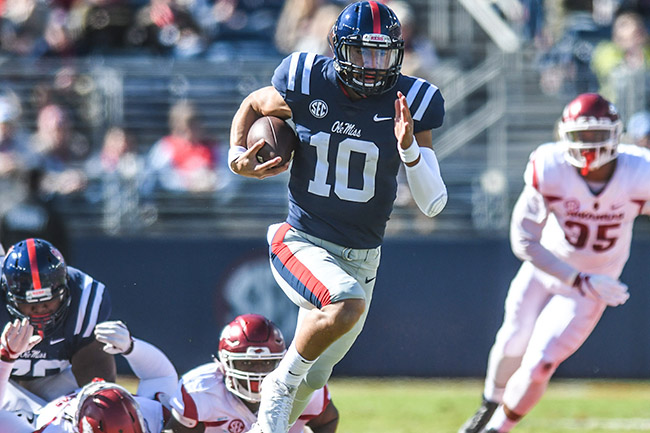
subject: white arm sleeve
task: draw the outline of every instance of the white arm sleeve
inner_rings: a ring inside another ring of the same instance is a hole
[[[429,217],[433,217],[442,211],[447,202],[447,192],[446,187],[440,173],[439,165],[433,149],[426,147],[420,147],[420,161],[415,165],[411,167],[405,166],[407,181],[413,198],[420,210]]]
[[[12,369],[13,363],[9,362],[1,361],[0,359],[0,407],[4,403],[4,399],[9,380]]]
[[[540,243],[541,237],[548,215],[543,197],[533,187],[526,185],[514,206],[510,229],[510,237],[512,252],[521,260],[530,262],[539,269],[557,278],[571,287],[579,271],[558,258]]]
[[[133,371],[140,380],[138,387],[137,395],[144,397],[153,399],[158,392],[163,392],[171,395],[175,391],[178,380],[178,375],[173,365],[166,355],[160,349],[145,341],[133,337],[134,343],[132,352],[127,355],[123,355],[128,362]]]

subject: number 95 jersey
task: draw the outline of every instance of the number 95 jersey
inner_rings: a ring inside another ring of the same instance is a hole
[[[534,188],[540,195],[528,195],[528,215],[513,215],[513,221],[532,220],[540,224],[547,218],[542,234],[541,244],[561,260],[581,271],[603,274],[618,279],[629,256],[634,218],[641,214],[650,214],[650,152],[638,146],[619,144],[614,175],[598,194],[594,194],[576,168],[565,160],[566,148],[560,143],[549,143],[538,147],[531,155],[524,177],[527,186]],[[539,199],[538,204],[532,202]]]
[[[422,79],[400,75],[396,85],[386,93],[354,101],[347,97],[337,78],[333,58],[303,52],[297,52],[287,56],[276,69],[271,82],[289,105],[300,143],[294,154],[289,185],[289,210],[287,222],[297,229],[317,237],[351,248],[374,248],[381,244],[397,192],[397,174],[401,163],[394,133],[395,101],[399,90],[405,95],[414,121],[414,133],[442,126],[444,114],[444,101],[437,87]]]

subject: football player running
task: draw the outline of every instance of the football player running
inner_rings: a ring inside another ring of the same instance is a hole
[[[412,196],[423,213],[432,218],[443,209],[447,200],[447,193],[432,146],[432,129],[443,125],[444,101],[438,88],[423,79],[400,74],[404,45],[399,21],[391,9],[378,1],[360,1],[347,6],[340,14],[331,30],[329,39],[334,58],[303,52],[295,52],[284,59],[274,72],[271,86],[254,91],[242,103],[232,121],[229,161],[230,169],[237,174],[261,179],[287,170],[289,164],[280,165],[279,157],[261,164],[254,157],[264,143],[262,139],[246,150],[246,136],[251,124],[261,116],[270,115],[293,121],[301,143],[294,154],[289,183],[289,210],[286,222],[271,226],[268,233],[271,267],[277,281],[289,298],[300,307],[296,335],[277,369],[264,380],[258,421],[253,430],[268,433],[286,433],[310,400],[310,393],[325,386],[334,367],[346,354],[361,331],[369,308],[380,258],[380,247],[396,194],[398,169],[404,164]]]
[[[75,268],[67,266],[61,253],[50,243],[42,239],[30,238],[19,242],[10,247],[2,265],[0,308],[0,323],[28,321],[42,339],[15,359],[4,401],[0,403],[0,408],[12,411],[23,411],[27,416],[52,399],[71,392],[91,381],[95,377],[102,377],[109,381],[115,381],[116,369],[114,357],[102,350],[102,344],[95,340],[93,333],[96,324],[109,318],[111,310],[111,301],[104,284]]]
[[[586,93],[578,96],[566,106],[558,125],[560,141],[541,145],[532,153],[524,175],[525,186],[513,210],[510,235],[513,253],[524,262],[511,283],[505,303],[504,320],[490,352],[481,408],[460,428],[459,433],[509,432],[540,400],[558,366],[578,349],[593,331],[606,307],[622,305],[629,297],[627,286],[618,279],[629,256],[634,218],[641,214],[650,215],[650,152],[637,146],[619,144],[623,126],[615,107],[598,94]]]
[[[16,413],[0,410],[0,433],[30,433],[34,431],[41,433],[159,433],[162,429],[165,421],[164,414],[168,413],[160,402],[173,393],[178,379],[177,373],[169,359],[156,347],[142,340],[132,337],[126,325],[119,321],[99,323],[95,329],[95,338],[102,344],[105,351],[111,355],[122,354],[139,380],[137,396],[133,395],[122,386],[97,378],[74,393],[62,396],[47,404],[37,412],[37,417],[32,426]],[[5,391],[13,360],[36,343],[39,336],[32,336],[33,326],[26,320],[20,321],[16,320],[7,324],[2,335],[2,349],[13,356],[11,360],[0,359],[0,399]]]
[[[256,314],[245,314],[237,317],[223,329],[220,337],[218,355],[213,362],[199,366],[183,375],[176,392],[170,401],[172,416],[166,427],[166,432],[183,433],[225,433],[247,431],[256,420],[260,399],[260,383],[276,366],[286,351],[285,341],[279,328],[263,316]],[[291,429],[290,433],[302,433],[306,425],[315,433],[335,433],[338,423],[338,413],[325,386],[312,394],[311,401]]]

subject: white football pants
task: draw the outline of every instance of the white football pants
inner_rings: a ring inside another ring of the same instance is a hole
[[[606,307],[606,304],[581,295],[577,290],[571,291],[569,295],[554,294],[548,291],[542,281],[548,281],[549,276],[536,268],[530,262],[524,262],[511,283],[505,303],[505,313],[503,323],[497,334],[489,356],[484,392],[484,397],[491,401],[501,402],[518,415],[526,415],[541,398],[551,377],[560,363],[573,354],[584,342],[594,329]]]

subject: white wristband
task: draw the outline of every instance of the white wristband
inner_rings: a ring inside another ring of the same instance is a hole
[[[239,156],[246,152],[247,150],[245,147],[241,146],[231,146],[228,151],[228,165],[231,171],[236,174],[233,169],[232,166],[232,162],[239,158]]]
[[[411,163],[417,160],[420,155],[420,147],[414,136],[413,138],[413,142],[407,149],[403,149],[398,143],[398,150],[400,158],[404,163]]]

